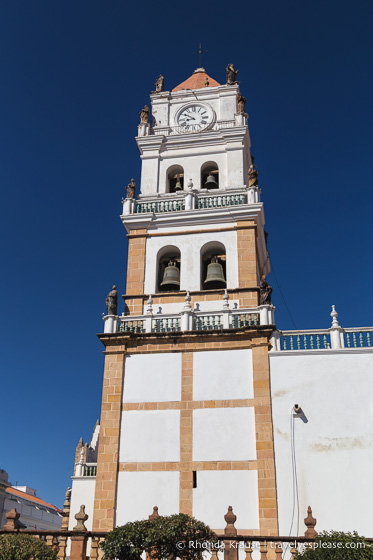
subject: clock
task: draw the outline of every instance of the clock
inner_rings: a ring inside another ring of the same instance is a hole
[[[212,124],[214,115],[212,109],[206,104],[194,103],[190,103],[179,110],[176,116],[176,124],[181,127],[181,132],[199,132],[207,128]]]

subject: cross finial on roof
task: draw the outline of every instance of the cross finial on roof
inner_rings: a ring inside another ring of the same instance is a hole
[[[205,53],[209,51],[205,50],[202,50],[202,46],[200,42],[199,46],[199,50],[198,51],[194,51],[193,54],[199,54],[199,67],[200,69],[202,65],[201,58],[202,53]]]

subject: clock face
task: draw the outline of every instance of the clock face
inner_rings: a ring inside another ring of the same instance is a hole
[[[205,107],[197,104],[193,104],[186,107],[179,113],[177,121],[179,126],[183,128],[181,129],[186,132],[197,132],[202,130],[209,126],[212,120],[212,112]]]

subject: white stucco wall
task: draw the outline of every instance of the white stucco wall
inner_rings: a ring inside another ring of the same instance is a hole
[[[166,410],[142,411],[126,411],[122,412],[120,435],[119,462],[151,462],[180,461],[180,410]]]
[[[259,529],[259,512],[258,489],[258,480],[257,471],[201,471],[197,473],[197,488],[193,489],[193,516],[209,525],[214,529],[223,529],[226,524],[224,517],[228,510],[228,506],[232,506],[237,519],[235,526],[238,530],[243,529]]]
[[[317,530],[330,530],[357,531],[368,536],[371,532],[371,505],[373,498],[373,482],[371,472],[373,460],[373,351],[305,351],[301,355],[281,353],[270,354],[270,367],[273,414],[275,454],[280,534],[289,534],[292,512],[292,475],[290,425],[292,407],[296,404],[301,405],[308,422],[303,422],[301,418],[294,418],[295,444],[300,506],[299,523],[301,533],[304,529],[303,522],[309,504],[317,521]]]
[[[160,515],[171,515],[179,512],[179,482],[180,476],[179,472],[174,471],[170,472],[118,472],[116,526],[120,526],[130,521],[145,519],[153,512],[153,507],[158,506]]]
[[[69,530],[72,530],[77,523],[75,516],[80,510],[80,505],[85,505],[85,511],[88,516],[88,520],[84,523],[88,530],[92,529],[93,514],[94,508],[94,498],[96,477],[75,477],[72,481],[71,503],[70,507]]]
[[[223,231],[221,232],[209,232],[192,235],[173,235],[148,238],[146,242],[146,256],[144,290],[144,294],[154,294],[156,290],[157,278],[157,256],[159,251],[164,247],[173,246],[178,248],[181,256],[180,277],[180,290],[194,290],[196,291],[201,289],[201,249],[206,243],[213,242],[220,242],[226,247],[226,280],[228,289],[234,289],[238,287],[238,265],[237,242],[237,231]],[[222,224],[218,227],[232,227],[232,224]]]
[[[193,411],[193,461],[229,461],[252,460],[256,460],[256,445],[255,426],[254,407],[246,408],[225,408],[197,409]]]
[[[161,354],[147,354],[129,355],[125,357],[124,378],[123,403],[145,402],[181,401],[181,353],[163,353]]]
[[[253,381],[252,350],[227,350],[221,351],[197,352],[193,353],[193,400],[215,400],[246,399],[253,398]]]

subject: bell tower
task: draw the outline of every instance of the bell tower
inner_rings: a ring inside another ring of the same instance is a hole
[[[129,240],[127,283],[124,296],[125,312],[120,316],[112,312],[104,317],[104,333],[99,336],[105,347],[105,368],[93,519],[93,530],[107,530],[133,520],[146,518],[156,504],[162,516],[180,512],[195,516],[217,530],[224,528],[224,516],[230,504],[237,516],[237,528],[248,535],[276,535],[278,531],[268,352],[274,325],[274,309],[268,296],[264,298],[259,286],[261,277],[270,271],[264,228],[264,211],[250,149],[248,119],[233,65],[228,65],[226,84],[220,85],[200,67],[184,82],[170,91],[164,91],[161,77],[156,84],[156,92],[151,95],[151,117],[148,106],[143,109],[136,139],[142,159],[140,194],[136,200],[133,182],[128,186],[121,217]]]

